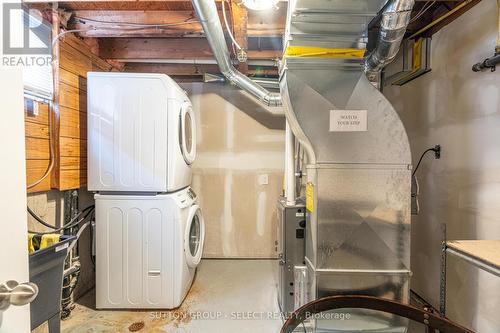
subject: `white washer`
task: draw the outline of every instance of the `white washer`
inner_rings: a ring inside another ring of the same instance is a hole
[[[189,290],[202,255],[205,235],[204,221],[194,193],[189,187],[185,189],[171,194],[151,195],[95,195],[96,207],[96,307],[100,309],[140,308],[161,309],[171,309],[180,306]]]
[[[88,76],[88,187],[89,191],[139,192],[173,192],[190,186],[192,178],[191,166],[196,156],[196,131],[195,116],[190,102],[184,91],[170,78],[163,74],[154,74],[90,72]]]

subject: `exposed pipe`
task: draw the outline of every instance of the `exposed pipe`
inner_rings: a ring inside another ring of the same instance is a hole
[[[285,190],[286,204],[290,206],[295,205],[296,201],[296,184],[294,156],[295,154],[295,139],[292,131],[288,122],[286,120],[285,141]]]
[[[365,72],[369,74],[374,74],[378,73],[396,57],[410,20],[411,14],[415,1],[416,0],[390,0],[386,7],[383,10],[381,22],[381,27],[376,48],[368,55],[365,61]]]
[[[486,69],[490,69],[492,72],[496,71],[496,66],[500,64],[500,0],[497,1],[498,19],[498,35],[497,44],[495,48],[494,56],[486,59],[483,62],[477,63],[473,65],[472,70],[475,72],[480,72]]]
[[[215,2],[214,0],[192,0],[192,3],[202,25],[207,39],[221,72],[229,81],[233,83],[241,89],[249,93],[267,106],[276,107],[282,106],[281,97],[280,93],[273,93],[254,82],[245,75],[240,72],[233,66],[224,36],[221,23],[218,14]]]
[[[279,81],[277,79],[265,78],[260,78],[253,77],[251,80],[265,88],[273,89],[278,90],[280,89],[279,85]],[[220,74],[206,73],[203,75],[203,79],[205,83],[216,82],[227,82],[226,78],[222,75]]]
[[[480,72],[486,69],[490,69],[492,72],[496,70],[496,66],[500,63],[500,53],[497,54],[490,58],[485,59],[484,61],[473,65],[472,70],[475,72]]]

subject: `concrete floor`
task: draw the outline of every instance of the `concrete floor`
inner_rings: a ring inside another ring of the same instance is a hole
[[[197,333],[201,332],[234,333],[254,332],[265,333],[278,333],[283,323],[280,318],[276,292],[277,276],[277,263],[273,260],[203,260],[200,266],[193,287],[181,307],[172,311],[95,311],[95,294],[91,292],[78,300],[71,317],[62,323],[62,333],[147,332],[176,332]]]

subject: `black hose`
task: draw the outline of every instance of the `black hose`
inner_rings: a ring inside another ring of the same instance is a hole
[[[57,230],[58,228],[46,222],[41,218],[28,206],[27,205],[27,210],[30,215],[38,222],[43,225],[51,229]],[[71,224],[75,220],[83,213],[88,210],[95,207],[96,206],[92,205],[85,208],[74,217],[69,223]]]
[[[54,226],[49,224],[42,219],[36,214],[31,210],[29,206],[27,206],[27,210],[30,215],[38,222],[46,227],[50,228],[51,229],[56,229],[58,228]]]
[[[70,222],[70,223],[59,228],[53,230],[49,232],[41,232],[27,231],[30,233],[38,235],[43,235],[55,233],[68,229],[70,229],[74,227],[79,225],[82,222],[87,219],[87,218],[94,210],[95,206],[93,205],[84,209],[73,218]],[[87,211],[85,214],[83,218],[74,222],[83,212]]]

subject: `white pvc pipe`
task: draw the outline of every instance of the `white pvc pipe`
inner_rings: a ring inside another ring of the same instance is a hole
[[[295,162],[294,158],[295,150],[295,139],[292,131],[288,122],[286,120],[285,141],[285,188],[286,204],[290,206],[295,205],[296,201],[295,186]]]

